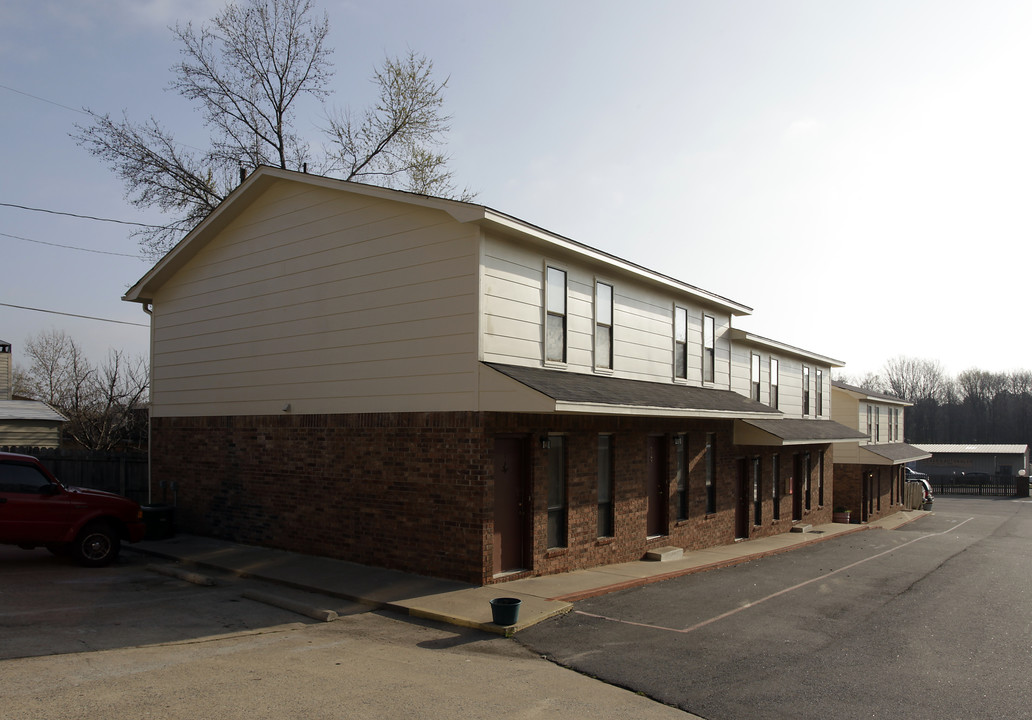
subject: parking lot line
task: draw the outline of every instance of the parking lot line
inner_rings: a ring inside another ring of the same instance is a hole
[[[578,610],[572,611],[580,615],[628,625],[681,634],[689,633],[757,606],[768,601],[851,569],[868,562],[885,556],[927,538],[941,536],[952,532],[973,519],[971,516],[945,531],[920,536],[897,546],[837,569],[783,589],[757,600],[752,601],[686,628],[675,628],[624,620]]]

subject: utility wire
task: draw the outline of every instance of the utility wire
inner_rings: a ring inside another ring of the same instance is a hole
[[[0,303],[0,306],[64,316],[105,322],[119,324],[143,327],[150,327],[149,324],[134,323],[132,322],[108,319],[96,317],[56,311],[30,307],[4,303]]]
[[[6,233],[0,232],[0,236],[59,248],[69,249],[100,254],[143,259],[141,255],[99,250],[36,240]]]
[[[93,115],[90,112],[80,109],[75,108],[59,103],[1,84],[0,83],[0,88],[43,102],[75,112],[87,115]]]
[[[151,228],[162,229],[170,229],[170,226],[164,226],[128,221],[84,215],[73,213],[32,207],[9,203],[0,202],[0,206],[45,213],[72,217],[97,221],[107,222]]]

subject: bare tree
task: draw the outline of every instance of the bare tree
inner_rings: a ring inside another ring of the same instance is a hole
[[[24,352],[30,363],[27,369],[19,368],[15,375],[15,394],[43,401],[69,419],[63,432],[87,449],[112,449],[131,440],[138,434],[139,412],[147,398],[149,370],[146,361],[141,358],[130,359],[121,351],[111,351],[105,363],[98,368],[88,361],[80,345],[63,332],[51,330],[27,340]]]
[[[924,400],[941,400],[947,383],[947,377],[940,363],[936,360],[921,359],[899,356],[886,362],[884,369],[884,377],[890,392],[906,402],[916,402]]]
[[[328,48],[329,17],[317,15],[312,0],[247,0],[241,5],[230,3],[210,23],[195,29],[191,22],[171,29],[181,45],[182,61],[174,66],[170,87],[200,106],[210,137],[210,149],[192,153],[153,117],[143,123],[96,114],[89,125],[78,125],[73,138],[122,177],[130,203],[141,208],[156,207],[174,217],[165,227],[143,229],[136,233],[144,250],[154,258],[163,254],[183,235],[209,214],[233,189],[241,167],[265,165],[302,171],[310,161],[319,172],[342,172],[347,179],[456,198],[447,156],[439,151],[451,119],[442,111],[447,80],[435,81],[431,60],[411,52],[405,59],[387,59],[371,78],[380,88],[377,105],[353,121],[350,111],[336,112],[329,120],[323,157],[313,158],[310,145],[296,125],[297,102],[306,97],[322,103],[330,94],[332,48]],[[462,193],[463,200],[472,197],[468,190]]]

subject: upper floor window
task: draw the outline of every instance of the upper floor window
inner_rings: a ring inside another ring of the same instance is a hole
[[[873,439],[876,443],[880,441],[880,407],[875,407],[874,416],[874,434]]]
[[[871,405],[867,405],[867,433],[869,440],[873,440],[873,408]]]
[[[750,398],[758,402],[760,401],[760,385],[761,357],[757,354],[751,354],[751,373]]]
[[[815,412],[816,416],[823,416],[823,370],[816,370],[815,383],[815,401],[816,405]]]
[[[687,349],[688,315],[687,310],[683,308],[674,306],[674,378],[687,379],[688,364]]]
[[[546,320],[545,343],[545,357],[546,361],[566,363],[567,310],[567,272],[551,267],[547,267],[546,274]]]
[[[613,365],[613,287],[607,283],[596,282],[596,315],[595,338],[595,362],[597,368],[612,369]]]
[[[802,366],[802,414],[805,416],[810,414],[810,368],[806,366]]]
[[[770,394],[769,403],[772,408],[777,409],[778,407],[779,370],[779,361],[772,357],[770,360]]]
[[[715,373],[714,369],[715,361],[715,321],[713,317],[704,315],[703,320],[703,381],[708,382],[714,382]]]

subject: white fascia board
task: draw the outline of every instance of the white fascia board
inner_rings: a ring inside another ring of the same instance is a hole
[[[728,419],[776,419],[771,413],[748,413],[729,411],[690,409],[681,409],[664,407],[616,405],[604,403],[588,403],[556,401],[556,413],[637,416],[683,418]]]
[[[795,356],[832,367],[845,367],[845,362],[802,349],[785,343],[760,336],[738,328],[733,328],[731,332],[732,341],[744,342],[757,346]]]
[[[484,226],[514,233],[560,248],[565,251],[617,269],[625,273],[636,276],[649,283],[663,285],[680,293],[687,294],[710,306],[716,306],[734,315],[751,315],[752,308],[656,272],[583,244],[558,235],[485,207],[485,212],[480,224]]]

